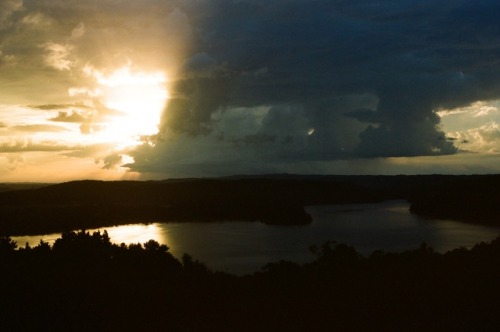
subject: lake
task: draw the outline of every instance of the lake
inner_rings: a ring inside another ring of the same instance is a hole
[[[300,226],[280,226],[266,225],[259,222],[167,223],[139,224],[102,228],[107,230],[112,241],[116,243],[143,243],[151,239],[167,245],[174,256],[180,258],[186,252],[212,269],[239,274],[251,273],[257,271],[268,262],[275,262],[283,259],[301,263],[311,261],[314,257],[309,250],[310,245],[319,245],[329,240],[333,240],[353,246],[363,255],[369,255],[375,250],[380,250],[397,252],[416,248],[424,241],[437,251],[444,252],[460,247],[469,248],[481,241],[490,241],[500,234],[500,228],[475,225],[449,220],[423,219],[409,213],[409,204],[405,201],[388,201],[383,203],[367,204],[354,204],[319,206],[311,206],[306,208],[313,220],[312,224]],[[25,236],[11,237],[22,247],[26,242],[35,247],[41,239],[52,244],[61,235],[58,233],[40,236]]]

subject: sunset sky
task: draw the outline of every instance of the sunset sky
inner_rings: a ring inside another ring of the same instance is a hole
[[[452,174],[499,173],[500,165],[500,2],[491,0],[381,0],[239,0],[0,0],[0,182],[20,181],[55,182],[79,179],[155,179],[272,173],[333,174]]]

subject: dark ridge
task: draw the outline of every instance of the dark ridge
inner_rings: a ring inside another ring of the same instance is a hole
[[[0,193],[0,213],[5,217],[0,224],[0,234],[12,235],[16,234],[41,233],[142,222],[161,221],[222,221],[240,220],[259,221],[272,224],[306,224],[311,222],[311,217],[303,210],[305,205],[374,201],[378,199],[372,192],[357,185],[341,182],[298,180],[244,179],[234,180],[208,179],[196,179],[180,181],[117,181],[111,182],[90,180],[69,182],[31,190]]]
[[[0,192],[0,234],[7,235],[40,234],[85,228],[91,228],[142,222],[196,221],[200,222],[221,221],[259,221],[271,224],[293,225],[310,223],[311,219],[303,207],[310,205],[318,205],[375,202],[392,199],[405,199],[411,202],[411,212],[423,216],[454,219],[477,223],[500,224],[500,175],[451,176],[447,175],[385,176],[316,176],[279,174],[263,176],[239,176],[210,179],[178,179],[159,181],[98,181],[92,180],[76,181],[16,191]]]
[[[459,220],[479,224],[500,224],[500,176],[475,176],[471,177],[463,177],[457,178],[453,181],[433,184],[419,190],[410,198],[411,204],[410,211],[416,214],[433,218],[438,218]]]
[[[0,192],[12,191],[19,190],[34,189],[51,185],[52,184],[44,183],[32,183],[26,182],[28,183],[0,183]]]

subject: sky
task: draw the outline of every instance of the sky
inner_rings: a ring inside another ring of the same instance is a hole
[[[500,2],[492,0],[209,0],[0,0],[0,182],[57,182],[81,179],[156,179],[278,173],[311,174],[481,174],[500,172]]]

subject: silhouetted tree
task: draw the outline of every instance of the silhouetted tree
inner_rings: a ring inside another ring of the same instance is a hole
[[[10,252],[14,251],[17,247],[17,242],[11,239],[10,237],[6,236],[0,236],[0,252]]]
[[[182,264],[185,271],[190,274],[208,274],[209,271],[205,264],[204,264],[197,260],[194,260],[189,254],[185,253],[184,253],[182,257]]]
[[[0,236],[0,262],[5,260],[9,258],[12,258],[15,253],[15,249],[17,248],[17,243],[9,237],[2,236],[1,238]]]

